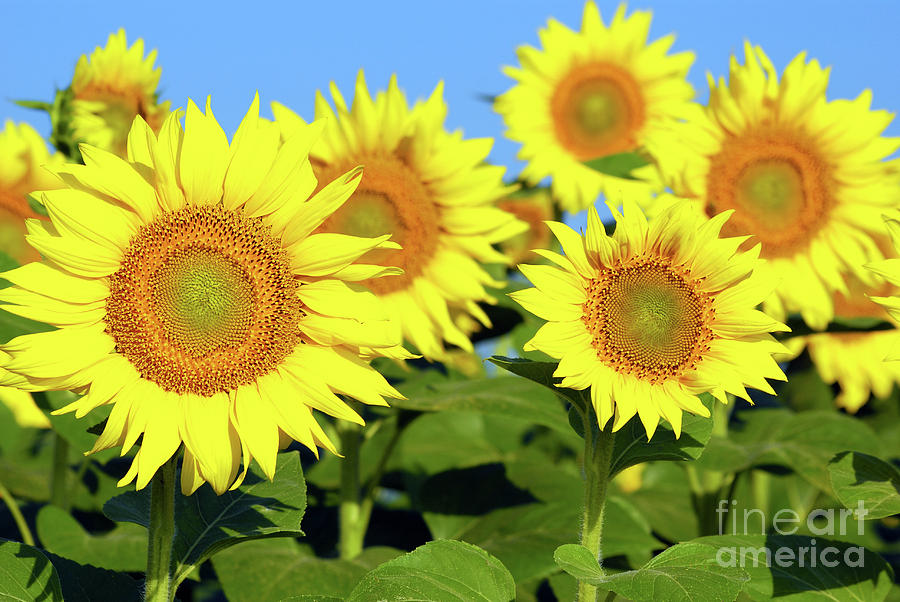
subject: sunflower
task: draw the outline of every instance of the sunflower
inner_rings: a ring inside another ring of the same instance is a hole
[[[873,279],[862,266],[882,256],[873,237],[881,228],[881,213],[900,205],[900,162],[883,160],[900,146],[900,139],[880,136],[893,117],[888,111],[870,111],[871,92],[867,91],[854,100],[825,101],[829,72],[800,54],[787,66],[781,80],[763,50],[746,43],[744,66],[732,58],[728,83],[710,79],[710,98],[707,108],[697,107],[687,124],[672,129],[669,137],[654,139],[660,146],[650,151],[665,159],[660,166],[676,194],[694,199],[697,212],[711,216],[729,208],[736,211],[723,230],[727,235],[751,235],[748,244],[761,243],[761,256],[768,260],[761,269],[766,278],[780,283],[764,310],[783,320],[787,312],[799,312],[810,327],[822,330],[834,314],[833,293],[848,294],[843,276],[848,273],[870,285]]]
[[[30,206],[27,197],[32,191],[56,188],[62,184],[42,166],[55,166],[64,163],[64,157],[58,153],[51,154],[41,136],[30,126],[24,123],[17,124],[7,120],[4,128],[0,133],[0,250],[20,263],[39,259],[39,254],[25,243],[25,219],[40,217]]]
[[[120,29],[117,33],[111,34],[105,48],[96,48],[89,58],[83,54],[76,65],[70,88],[69,111],[69,126],[75,141],[83,142],[123,156],[126,146],[126,139],[135,116],[141,116],[154,132],[158,131],[170,109],[169,101],[159,103],[156,91],[162,70],[154,65],[157,50],[151,51],[144,57],[144,41],[140,38],[129,48],[124,30]]]
[[[362,419],[335,394],[348,395],[368,404],[385,405],[384,396],[400,397],[361,357],[398,344],[373,295],[346,282],[381,273],[382,267],[355,263],[366,252],[394,244],[385,236],[370,238],[312,232],[356,190],[361,170],[355,167],[309,196],[317,186],[306,152],[322,129],[320,123],[310,125],[282,146],[273,124],[259,118],[257,97],[230,144],[207,104],[205,114],[189,101],[184,129],[176,113],[167,117],[158,136],[137,116],[128,138],[127,160],[87,144],[80,147],[86,163],[55,168],[69,188],[42,193],[52,222],[29,221],[28,241],[47,258],[2,274],[16,286],[0,291],[5,310],[57,326],[55,331],[18,337],[4,346],[0,384],[28,390],[72,389],[85,395],[61,410],[81,416],[102,405],[112,405],[108,420],[91,453],[120,445],[125,455],[142,435],[142,443],[119,486],[135,480],[141,489],[183,443],[182,489],[187,495],[207,481],[218,494],[241,483],[252,457],[272,479],[280,440],[295,439],[317,454],[317,446],[336,451],[313,415],[312,409],[362,424]]]
[[[647,43],[652,13],[637,11],[626,17],[624,4],[619,7],[609,27],[605,26],[593,1],[585,3],[581,31],[574,32],[552,18],[539,34],[544,50],[523,45],[517,52],[522,68],[506,67],[504,72],[519,83],[496,99],[494,107],[508,126],[507,137],[523,144],[518,157],[529,162],[520,177],[533,186],[549,175],[552,179],[553,195],[565,210],[577,212],[592,204],[600,193],[616,198],[643,199],[663,187],[653,165],[633,171],[638,181],[601,174],[584,165],[585,160],[636,150],[644,146],[670,121],[681,118],[695,93],[685,78],[693,61],[693,53],[666,54],[674,39],[672,35]]]
[[[527,224],[529,229],[499,244],[500,248],[510,259],[512,263],[516,264],[530,257],[533,249],[550,249],[552,245],[552,237],[545,225],[546,221],[554,219],[555,213],[552,198],[549,189],[541,187],[521,193],[515,193],[498,203],[499,208],[512,214]]]
[[[651,438],[662,416],[680,436],[683,410],[707,417],[710,413],[697,396],[705,391],[727,403],[727,392],[749,400],[745,385],[773,394],[766,378],[785,379],[771,354],[785,350],[769,333],[788,329],[754,308],[771,292],[771,283],[757,276],[758,246],[746,252],[737,250],[745,238],[719,238],[730,211],[706,221],[697,218],[685,203],[674,206],[649,224],[633,203],[626,203],[624,216],[611,206],[617,224],[614,235],[607,236],[595,208],[589,210],[586,239],[561,223],[547,222],[566,254],[541,253],[557,265],[521,265],[520,270],[537,287],[511,293],[511,297],[529,311],[548,321],[524,347],[526,351],[538,350],[561,360],[553,376],[563,378],[559,386],[582,390],[588,387],[601,429],[613,418],[613,431],[621,428],[637,413]]]
[[[409,107],[393,76],[387,88],[371,99],[361,70],[356,81],[355,97],[349,110],[335,84],[331,84],[334,112],[320,92],[316,94],[315,118],[326,118],[325,133],[310,151],[314,173],[324,182],[354,166],[365,166],[360,186],[348,203],[323,223],[320,231],[366,236],[391,233],[403,250],[376,250],[364,258],[389,270],[403,269],[406,273],[363,283],[382,299],[390,316],[400,325],[404,336],[429,360],[444,357],[444,341],[472,352],[472,344],[451,316],[459,310],[488,325],[490,320],[477,303],[495,301],[484,288],[503,286],[484,270],[478,262],[508,263],[506,256],[491,247],[526,229],[526,225],[494,204],[511,191],[502,182],[504,168],[483,163],[492,145],[492,139],[463,139],[461,132],[448,133],[443,127],[447,109],[442,97],[443,84],[439,84],[428,100]],[[293,138],[296,129],[305,127],[305,122],[287,108],[273,102],[273,113],[287,143]]]

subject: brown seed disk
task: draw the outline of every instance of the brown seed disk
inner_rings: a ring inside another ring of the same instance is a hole
[[[708,326],[715,313],[712,297],[698,290],[696,284],[687,271],[671,265],[666,259],[654,257],[638,257],[623,265],[606,269],[588,284],[582,319],[590,335],[598,357],[603,363],[619,372],[655,383],[676,378],[695,367],[709,347],[713,334]]]
[[[110,277],[105,321],[119,353],[126,357],[143,377],[169,391],[207,396],[246,385],[274,369],[299,343],[302,305],[297,296],[298,284],[291,272],[288,255],[263,221],[216,205],[188,208],[164,215],[140,230],[131,240],[118,271]]]

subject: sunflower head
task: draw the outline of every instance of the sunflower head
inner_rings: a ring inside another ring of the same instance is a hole
[[[375,280],[367,277],[362,283],[381,298],[390,315],[401,325],[405,338],[430,360],[444,357],[444,342],[472,351],[471,341],[450,316],[461,311],[487,324],[489,319],[477,303],[494,300],[484,287],[502,285],[489,276],[479,262],[507,263],[507,258],[491,246],[526,230],[526,225],[495,205],[511,190],[502,183],[504,168],[485,164],[492,139],[463,139],[461,132],[447,132],[444,127],[447,108],[442,96],[443,84],[438,85],[431,97],[410,107],[393,76],[386,89],[371,97],[360,70],[352,103],[349,107],[334,83],[331,87],[333,109],[320,92],[316,96],[316,118],[327,118],[324,134],[311,150],[313,172],[323,182],[355,165],[365,166],[360,185],[348,202],[321,225],[319,232],[372,236],[390,233],[402,249],[374,251],[364,259],[395,275]],[[305,127],[305,121],[286,108],[275,103],[273,111],[286,143],[292,139],[295,129]]]
[[[709,106],[695,108],[686,123],[671,128],[670,135],[655,138],[651,150],[658,158],[667,180],[677,194],[694,199],[697,212],[708,217],[729,209],[735,211],[723,229],[727,235],[751,237],[746,244],[760,244],[767,277],[782,282],[765,308],[782,319],[787,312],[799,312],[812,328],[823,329],[834,314],[833,293],[848,294],[843,277],[847,273],[871,285],[871,277],[862,267],[866,262],[882,257],[875,240],[883,211],[900,204],[900,161],[885,159],[900,146],[900,139],[881,137],[893,115],[870,109],[871,94],[868,90],[854,100],[825,100],[829,71],[801,53],[789,64],[780,78],[763,50],[746,43],[744,65],[732,57],[729,79],[711,80]],[[668,204],[668,198],[658,197],[656,204]]]
[[[40,217],[29,205],[27,196],[35,191],[52,189],[61,186],[58,181],[44,166],[50,167],[62,164],[65,158],[59,153],[50,153],[45,142],[33,128],[26,123],[16,124],[8,120],[0,134],[0,250],[20,263],[38,259],[39,254],[25,243],[25,219]]]
[[[595,209],[589,212],[587,233],[584,239],[564,224],[548,222],[566,254],[544,253],[556,266],[524,265],[519,267],[536,287],[510,294],[523,308],[548,321],[524,347],[561,359],[554,376],[563,378],[559,386],[589,390],[601,428],[611,419],[616,431],[637,413],[651,438],[661,417],[669,421],[677,436],[681,429],[682,410],[706,416],[710,413],[697,396],[706,392],[727,403],[727,392],[749,400],[746,385],[773,393],[765,378],[785,378],[771,355],[784,349],[769,333],[787,328],[754,308],[771,292],[771,285],[753,274],[758,264],[758,246],[749,251],[738,251],[743,238],[719,238],[728,212],[704,222],[684,204],[677,205],[649,223],[633,204],[627,203],[624,215],[611,206],[616,222],[615,234],[608,237]]]
[[[636,150],[645,146],[671,122],[683,117],[695,92],[685,78],[693,60],[692,53],[666,54],[674,39],[671,35],[652,42],[647,41],[652,13],[637,10],[627,17],[625,5],[620,5],[609,25],[604,25],[594,1],[585,4],[581,30],[576,32],[551,19],[546,28],[539,31],[543,49],[524,46],[517,49],[521,68],[508,67],[503,71],[518,83],[496,99],[495,108],[507,125],[507,137],[523,144],[519,157],[529,162],[521,176],[532,186],[550,175],[554,194],[565,210],[579,211],[593,203],[599,193],[643,198],[662,187],[653,165],[635,171],[640,181],[599,174],[583,164],[585,160]]]
[[[125,31],[121,29],[109,37],[105,48],[96,48],[90,56],[82,55],[77,63],[67,98],[68,115],[66,119],[70,135],[75,142],[84,142],[120,155],[125,153],[126,139],[135,116],[140,116],[154,131],[158,131],[170,109],[170,101],[158,102],[157,90],[162,68],[154,67],[156,49],[144,55],[144,40],[139,38],[128,47]]]
[[[544,222],[551,220],[555,218],[555,210],[552,197],[549,190],[545,188],[534,188],[536,189],[510,195],[499,203],[498,207],[510,213],[528,225],[527,230],[501,243],[500,248],[510,259],[514,265],[532,256],[531,251],[535,249],[550,249],[553,243],[551,235]]]
[[[208,481],[218,494],[239,484],[254,457],[271,479],[280,445],[293,439],[312,449],[336,450],[314,416],[313,409],[362,424],[361,418],[337,394],[380,405],[399,394],[362,358],[377,355],[406,356],[397,346],[401,339],[372,294],[361,290],[354,281],[379,276],[385,269],[357,261],[373,250],[397,247],[384,235],[370,238],[316,231],[356,191],[362,172],[357,166],[320,186],[306,153],[323,128],[321,122],[301,128],[283,145],[274,124],[259,118],[256,98],[230,144],[207,104],[205,114],[189,101],[184,128],[175,112],[165,119],[158,136],[139,115],[128,136],[127,159],[89,145],[80,146],[86,165],[63,165],[56,168],[68,188],[42,193],[51,222],[29,221],[28,241],[47,259],[2,274],[15,285],[0,292],[6,310],[56,326],[52,332],[21,336],[3,346],[1,384],[28,390],[72,389],[84,395],[59,412],[75,411],[78,418],[100,406],[111,406],[108,421],[92,452],[121,445],[123,456],[142,436],[142,443],[122,484],[136,480],[140,489],[183,444],[182,490],[187,494]]]

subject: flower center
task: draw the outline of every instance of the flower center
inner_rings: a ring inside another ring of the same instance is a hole
[[[562,145],[580,160],[585,160],[633,150],[639,146],[637,135],[645,120],[645,108],[640,88],[631,75],[617,66],[607,63],[593,63],[574,67],[566,77],[559,83],[551,101],[551,113],[557,137]]]
[[[188,208],[165,215],[140,230],[131,241],[119,270],[110,277],[110,294],[106,308],[107,331],[115,340],[118,352],[127,358],[143,377],[170,391],[207,396],[242,386],[273,370],[300,342],[301,303],[297,297],[298,284],[291,272],[287,254],[262,222],[218,205]]]
[[[592,343],[601,361],[616,370],[654,383],[676,377],[695,366],[712,337],[712,332],[707,326],[713,312],[711,297],[698,291],[691,281],[679,270],[657,259],[642,258],[630,265],[607,269],[589,283],[582,318],[592,339]]]
[[[711,216],[727,209],[734,209],[735,213],[722,230],[729,236],[754,235],[757,239],[749,241],[750,245],[762,242],[762,255],[766,257],[788,256],[805,247],[825,222],[834,204],[828,167],[800,141],[775,133],[762,133],[727,139],[718,154],[711,159],[707,181],[707,214]]]
[[[346,203],[324,222],[320,230],[366,237],[373,237],[391,233],[392,240],[403,246],[401,250],[378,249],[364,255],[359,262],[400,267],[406,272],[402,275],[367,280],[364,284],[377,294],[385,294],[406,288],[420,274],[435,252],[440,231],[439,220],[439,207],[433,202],[431,194],[422,179],[401,160],[393,155],[366,155],[336,164],[325,165],[318,162],[314,163],[314,171],[319,183],[327,183],[357,165],[364,165],[362,179],[357,190]]]

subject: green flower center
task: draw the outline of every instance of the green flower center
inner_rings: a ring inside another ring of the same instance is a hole
[[[173,337],[178,340],[191,355],[202,356],[217,348],[238,345],[244,340],[249,329],[254,306],[252,284],[243,269],[219,253],[204,249],[188,249],[174,251],[168,260],[151,278],[150,285],[157,315]]]
[[[737,182],[737,204],[745,211],[757,218],[776,217],[787,219],[795,219],[802,209],[804,200],[802,179],[796,168],[790,162],[776,160],[758,162],[747,167]]]
[[[681,274],[669,266],[648,260],[646,263],[607,270],[602,276],[591,281],[587,289],[588,299],[584,306],[583,319],[599,358],[614,369],[654,381],[677,375],[697,362],[703,345],[711,335],[706,323],[711,300],[700,292]]]

